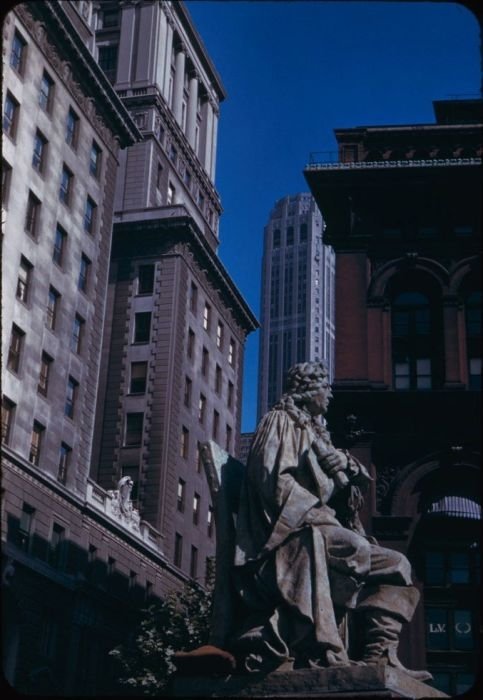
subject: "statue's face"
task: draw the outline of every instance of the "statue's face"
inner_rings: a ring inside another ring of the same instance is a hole
[[[332,397],[332,393],[330,385],[327,380],[323,380],[318,389],[317,392],[306,405],[307,408],[312,415],[323,415],[327,412],[329,403]]]

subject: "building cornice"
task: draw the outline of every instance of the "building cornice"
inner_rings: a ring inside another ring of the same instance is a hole
[[[17,5],[14,11],[36,39],[48,58],[59,72],[60,77],[84,107],[87,115],[92,117],[97,113],[97,125],[108,143],[113,139],[108,137],[110,131],[121,147],[126,147],[142,139],[141,134],[108,80],[85,45],[62,7],[62,3],[45,0],[41,2],[27,2]]]

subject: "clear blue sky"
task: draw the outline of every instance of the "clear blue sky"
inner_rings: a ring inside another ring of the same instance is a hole
[[[218,143],[216,183],[224,209],[220,226],[220,257],[255,314],[259,316],[259,304],[263,229],[275,201],[286,195],[308,190],[302,172],[311,151],[336,151],[333,128],[366,125],[434,122],[432,100],[477,95],[480,87],[479,25],[469,10],[457,3],[299,0],[187,0],[186,5],[229,94],[221,107]],[[249,335],[246,349],[242,431],[249,431],[255,428],[259,332]]]

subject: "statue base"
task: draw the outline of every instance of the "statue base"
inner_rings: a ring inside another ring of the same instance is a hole
[[[383,665],[372,666],[351,666],[285,671],[277,671],[269,673],[235,674],[223,676],[184,676],[177,674],[173,679],[170,690],[170,697],[189,698],[204,697],[287,698],[297,698],[316,697],[326,700],[330,698],[409,698],[413,699],[438,697],[443,698],[448,696],[426,684],[415,680],[399,669]]]

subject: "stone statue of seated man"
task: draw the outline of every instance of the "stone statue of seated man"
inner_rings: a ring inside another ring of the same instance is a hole
[[[294,365],[287,374],[286,392],[278,403],[263,417],[254,436],[242,485],[236,528],[236,543],[233,577],[239,614],[229,647],[247,671],[267,671],[286,666],[297,668],[353,664],[386,664],[399,668],[417,680],[431,679],[430,673],[405,669],[397,658],[397,651],[401,626],[411,619],[419,598],[418,590],[412,585],[410,565],[404,554],[379,546],[373,538],[366,535],[358,516],[362,501],[361,489],[371,478],[363,465],[348,453],[333,446],[323,418],[332,395],[325,366],[317,361]],[[340,633],[340,623],[347,610],[355,610],[364,618],[365,644],[361,660],[351,662]]]

